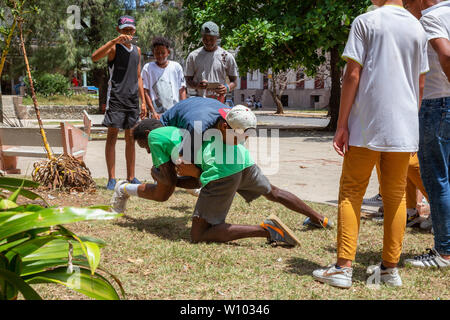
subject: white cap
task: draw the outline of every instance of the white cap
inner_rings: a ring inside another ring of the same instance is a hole
[[[236,131],[236,133],[240,134],[244,134],[245,130],[252,128],[256,130],[257,124],[257,119],[255,115],[248,107],[241,105],[237,105],[228,112],[225,119],[232,129]]]

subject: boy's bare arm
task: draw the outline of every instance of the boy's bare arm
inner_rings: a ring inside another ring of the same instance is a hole
[[[349,135],[348,128],[348,120],[357,92],[359,85],[362,66],[355,61],[348,59],[347,65],[343,80],[339,115],[336,133],[333,144],[336,152],[343,157],[348,150]]]
[[[422,103],[423,95],[425,84],[426,78],[426,74],[421,74],[419,80],[419,110],[420,108]]]
[[[448,81],[450,81],[450,42],[448,39],[442,38],[436,38],[438,39],[434,39],[430,40],[430,43],[435,51],[436,51],[439,57],[439,60],[443,70],[447,77]]]
[[[108,60],[110,61],[114,60],[115,54],[115,45],[119,43],[124,43],[132,40],[132,36],[126,35],[121,35],[115,39],[108,42],[92,54],[92,62],[96,62],[107,56],[108,56]]]
[[[150,93],[148,89],[144,89],[145,100],[152,116],[152,118],[159,120],[160,118],[160,116],[156,111],[153,105],[153,103],[151,98]]]
[[[139,61],[138,68],[138,83],[139,93],[141,104],[141,114],[140,114],[142,121],[145,117],[147,112],[146,103],[146,99],[143,86],[143,82],[141,74],[141,64]],[[140,61],[141,59],[141,50],[138,46],[139,60]]]
[[[187,98],[187,94],[186,89],[187,88],[183,87],[179,90],[179,99],[180,101],[188,99]]]

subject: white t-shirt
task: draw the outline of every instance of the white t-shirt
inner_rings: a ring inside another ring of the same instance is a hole
[[[227,76],[238,77],[238,68],[235,60],[232,54],[220,47],[218,47],[215,51],[211,52],[205,50],[203,46],[190,53],[186,62],[186,77],[194,77],[194,81],[199,82],[206,80],[211,83],[217,83],[226,84]],[[197,96],[204,96],[214,94],[211,92],[205,92],[205,90],[197,90]]]
[[[418,120],[419,98],[419,76],[428,71],[427,46],[427,41],[425,33],[419,21],[403,7],[390,5],[386,5],[378,9],[359,16],[353,23],[347,44],[342,58],[354,60],[363,66],[358,91],[348,120],[349,132],[349,145],[366,148],[377,151],[390,152],[414,152],[418,151],[419,133]]]
[[[154,62],[147,63],[144,67],[141,74],[144,88],[150,91],[150,97],[155,104],[156,100],[166,98],[169,100],[169,106],[165,108],[168,109],[179,102],[179,92],[181,88],[186,87],[186,83],[182,66],[178,63],[170,60],[168,66],[165,68],[161,68]],[[164,95],[167,97],[159,97],[155,89],[157,88],[161,88],[166,84],[167,90],[163,93],[159,93]],[[161,113],[167,110],[158,110],[157,106],[155,105],[154,106],[157,112]],[[163,86],[154,86],[159,81],[163,82]]]
[[[423,16],[420,20],[426,32],[429,41],[430,40],[440,38],[450,40],[450,1],[444,1],[423,11]],[[437,98],[450,97],[450,84],[443,70],[437,53],[429,43],[428,48],[428,53],[430,68],[430,72],[427,74],[424,91],[424,99],[433,99]]]

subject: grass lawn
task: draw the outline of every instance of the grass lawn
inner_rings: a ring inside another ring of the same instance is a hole
[[[58,95],[46,97],[37,94],[37,100],[39,105],[43,106],[58,105],[65,105],[69,106],[78,105],[98,105],[98,98],[91,94],[82,94],[69,96]],[[31,97],[24,97],[22,104],[25,105],[33,105],[33,101],[32,101]]]
[[[303,245],[295,248],[273,247],[265,243],[265,239],[245,239],[225,244],[191,244],[190,239],[191,216],[197,199],[180,189],[167,203],[158,203],[134,198],[129,201],[126,216],[110,222],[86,222],[74,224],[68,227],[79,235],[89,235],[105,240],[109,245],[102,250],[101,266],[116,275],[123,283],[128,299],[136,300],[147,299],[177,300],[256,299],[260,300],[347,299],[450,299],[449,270],[420,270],[402,266],[400,272],[405,286],[398,289],[383,286],[378,291],[365,287],[366,266],[380,262],[383,230],[381,225],[368,219],[362,219],[358,254],[354,266],[353,287],[348,290],[334,288],[314,281],[311,274],[314,269],[327,265],[335,261],[336,230],[319,230],[302,227],[304,217],[261,198],[248,206],[240,196],[236,196],[227,222],[242,224],[260,224],[266,216],[272,213],[276,214],[295,231]],[[60,195],[48,202],[55,205],[89,206],[95,204],[108,204],[113,192],[105,190],[106,180],[98,180],[100,187],[96,194]],[[408,228],[405,239],[402,260],[422,252],[432,245],[432,234]],[[86,297],[57,285],[38,285],[39,293],[46,299],[86,299]],[[337,211],[335,207],[311,203],[312,207],[337,221]]]

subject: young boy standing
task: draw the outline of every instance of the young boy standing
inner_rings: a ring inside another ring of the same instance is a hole
[[[418,155],[424,184],[429,196],[431,215],[431,222],[434,232],[434,248],[423,254],[416,256],[412,259],[405,260],[406,265],[423,268],[450,268],[450,1],[430,0],[409,0],[404,3],[421,22],[426,32],[429,41],[428,50],[430,68],[424,90],[424,95],[419,115],[420,138]]]
[[[384,208],[384,231],[382,263],[367,270],[381,276],[378,281],[394,286],[401,286],[402,282],[397,268],[401,253],[406,223],[406,210],[405,191],[408,166],[411,153],[418,151],[419,136],[418,115],[425,74],[428,70],[426,35],[421,25],[403,6],[401,0],[372,0],[373,4],[380,8],[357,17],[353,23],[343,57],[347,62],[343,83],[340,112],[337,131],[334,140],[334,148],[344,159],[340,185],[338,215],[337,263],[327,268],[315,270],[312,274],[316,280],[338,287],[349,288],[352,284],[352,262],[355,258],[360,221],[360,208],[374,165],[380,160],[381,179],[380,183]]]
[[[120,35],[115,39],[110,41],[93,53],[92,60],[96,62],[105,57],[108,57],[108,64],[110,76],[108,91],[108,96],[105,116],[103,124],[108,130],[105,153],[109,179],[107,186],[107,190],[114,190],[116,182],[115,171],[115,147],[120,128],[125,130],[127,173],[127,179],[132,183],[141,183],[135,177],[135,142],[131,130],[137,123],[140,119],[144,119],[146,113],[146,109],[140,63],[141,57],[141,49],[132,43],[133,36],[136,31],[136,24],[134,18],[130,16],[121,16],[118,22],[117,30]],[[138,103],[140,97],[142,104]]]
[[[142,76],[146,101],[153,119],[160,119],[160,115],[164,113],[180,101],[186,99],[186,82],[184,76],[183,69],[179,63],[168,60],[170,53],[170,41],[162,37],[157,37],[152,42],[152,46],[153,54],[156,60],[145,65],[142,71]]]

